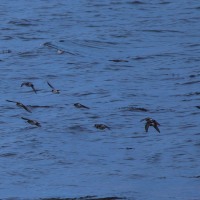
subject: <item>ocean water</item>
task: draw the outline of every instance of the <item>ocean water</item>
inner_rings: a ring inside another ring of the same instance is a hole
[[[96,198],[114,197],[135,200],[171,200],[200,200],[200,133],[199,129],[200,103],[200,37],[200,2],[195,0],[188,1],[158,0],[149,1],[145,0],[136,1],[128,0],[65,1],[47,0],[25,1],[26,0],[10,1],[1,0],[0,11],[1,46],[0,53],[0,93],[1,97],[0,110],[0,199],[21,199],[36,200],[44,198],[77,198],[89,196]],[[159,133],[150,126],[147,134],[144,129],[145,123],[139,120],[150,116],[161,124]],[[26,123],[21,117],[37,120],[41,123],[41,128]],[[19,101],[28,107],[32,113],[18,107],[13,103],[5,100]],[[32,81],[38,94],[33,93],[31,88],[25,86],[21,87],[22,82]],[[47,84],[48,80],[56,89],[60,89],[60,94],[51,94],[51,89]],[[110,129],[100,130],[95,128],[93,124],[106,124]],[[91,109],[79,109],[73,105],[78,102]]]

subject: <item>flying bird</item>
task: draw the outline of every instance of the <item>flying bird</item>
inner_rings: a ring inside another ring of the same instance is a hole
[[[83,108],[88,109],[90,108],[84,105],[79,103],[75,103],[74,106],[77,108]]]
[[[21,85],[22,88],[24,86],[31,87],[34,92],[37,93],[37,92],[32,82],[23,82]]]
[[[109,129],[111,128],[104,124],[95,124],[94,126],[98,129],[103,130],[107,128],[108,129]]]
[[[160,131],[158,127],[159,126],[161,125],[155,120],[151,118],[148,117],[143,119],[140,121],[144,121],[145,119],[146,122],[145,127],[145,131],[148,132],[149,126],[153,126],[160,134]]]
[[[31,113],[30,109],[27,109],[29,108],[20,102],[8,100],[5,101],[10,102],[16,103],[15,104],[19,107],[25,109],[26,111]]]
[[[22,119],[27,121],[29,124],[34,125],[38,127],[41,127],[40,123],[38,121],[29,119],[24,117],[21,117]]]
[[[47,83],[52,89],[52,93],[57,94],[61,93],[60,92],[60,90],[56,89],[47,81]]]

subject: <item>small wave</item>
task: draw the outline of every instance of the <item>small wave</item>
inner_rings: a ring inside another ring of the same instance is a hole
[[[190,93],[182,95],[183,96],[196,96],[200,95],[200,92],[192,92],[194,93]],[[179,96],[181,96],[180,94]]]
[[[120,197],[104,197],[100,198],[102,197],[98,198],[97,196],[84,196],[86,197],[72,198],[58,198],[60,197],[56,198],[40,198],[40,200],[117,200],[124,199],[126,198]]]
[[[6,50],[2,50],[1,49],[0,54],[7,54],[13,52],[11,50],[7,49]]]
[[[145,56],[136,56],[132,59],[137,60],[142,60],[154,58],[153,57],[152,55],[147,55]]]
[[[37,24],[33,24],[32,21],[33,20],[21,19],[19,20],[10,21],[7,23],[12,24],[18,26],[34,26]]]
[[[26,51],[24,52],[19,52],[18,55],[22,57],[36,57],[39,55],[37,54],[33,51]]]
[[[13,157],[17,155],[16,153],[2,153],[4,154],[0,154],[0,157]]]
[[[117,62],[130,62],[127,60],[117,59],[113,59],[108,61]]]
[[[27,105],[28,107],[35,108],[52,108],[54,106],[48,106],[34,105]]]
[[[127,2],[128,4],[137,5],[146,4],[144,2],[140,1],[130,1],[132,2]]]
[[[173,3],[171,2],[165,1],[167,2],[163,1],[165,2],[160,2],[159,4],[163,5]]]
[[[155,29],[146,29],[142,30],[137,30],[139,31],[148,32],[161,33],[183,33],[183,32],[175,30],[169,30]]]
[[[200,179],[200,175],[196,175],[194,176],[181,176],[185,178]]]
[[[200,83],[200,81],[192,81],[188,82],[182,83],[182,85],[188,85],[193,84]]]
[[[134,107],[130,106],[131,107],[125,107],[119,108],[126,111],[131,111],[144,112],[148,112],[149,110],[145,108],[138,107]]]

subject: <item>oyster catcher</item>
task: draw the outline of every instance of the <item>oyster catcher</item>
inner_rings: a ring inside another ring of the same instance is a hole
[[[55,94],[59,94],[60,92],[60,90],[56,89],[47,81],[47,83],[52,89],[52,93]]]
[[[146,120],[144,121],[146,121],[145,128],[146,132],[148,132],[149,126],[153,126],[160,134],[160,131],[158,127],[159,126],[161,125],[155,120],[151,118],[148,117],[141,120],[142,121]]]
[[[37,93],[35,88],[32,82],[23,82],[21,85],[22,88],[24,86],[31,87],[34,92]]]
[[[16,103],[15,104],[19,107],[25,109],[26,111],[31,113],[30,109],[27,109],[29,108],[20,102],[8,100],[5,101],[10,102]]]
[[[29,124],[34,125],[38,127],[41,127],[40,123],[38,121],[29,119],[24,117],[21,117],[22,119],[27,121]]]

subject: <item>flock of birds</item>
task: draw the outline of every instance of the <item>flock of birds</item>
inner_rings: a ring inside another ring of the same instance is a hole
[[[146,121],[145,126],[145,131],[148,132],[150,126],[152,126],[154,127],[156,131],[160,133],[158,126],[160,126],[160,125],[156,120],[149,117],[142,119],[141,122],[144,121]],[[25,110],[30,113],[32,112],[27,106],[20,102],[9,100],[5,100],[8,102],[15,103],[16,105],[17,106]],[[35,126],[40,127],[41,127],[41,125],[38,121],[31,119],[23,117],[20,118],[24,120],[28,123]],[[33,83],[31,82],[23,82],[21,85],[21,87],[25,86],[27,87],[31,87],[33,91],[33,92],[37,93],[37,90],[35,88]],[[108,129],[110,129],[110,127],[104,124],[94,124],[94,127],[101,130]],[[51,92],[54,94],[59,94],[60,92],[61,91],[55,88],[47,81],[47,83],[51,89]],[[74,103],[74,106],[77,108],[81,108],[88,109],[90,108],[80,103]]]

